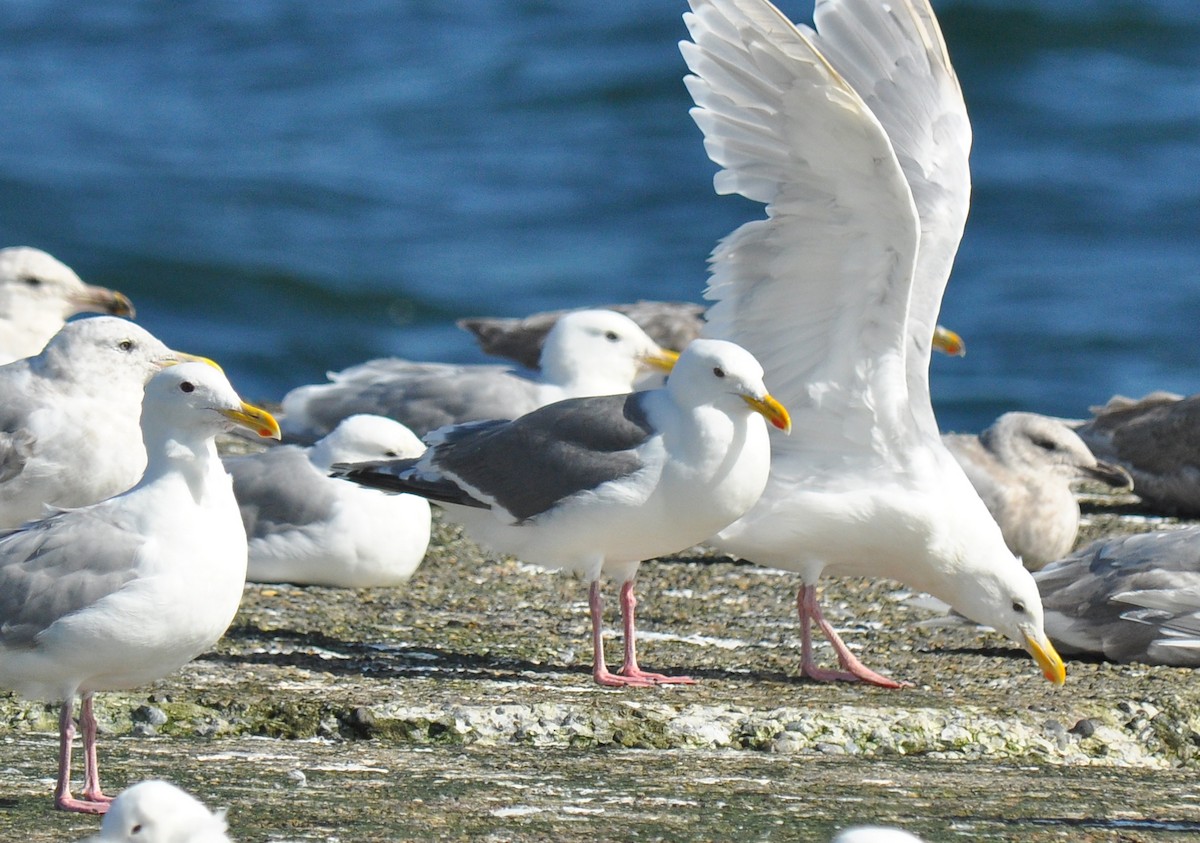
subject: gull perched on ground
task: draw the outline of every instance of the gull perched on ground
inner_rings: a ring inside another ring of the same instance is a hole
[[[148,460],[143,478],[131,490],[90,506],[63,511],[0,537],[0,686],[30,697],[61,702],[59,770],[54,802],[59,809],[103,814],[111,800],[101,792],[97,764],[93,692],[137,687],[163,677],[206,650],[222,635],[238,608],[245,580],[246,539],[229,478],[217,455],[214,436],[239,426],[278,439],[278,427],[271,415],[240,400],[218,368],[202,363],[183,363],[158,372],[146,386],[141,425]],[[70,794],[70,759],[75,727],[71,712],[76,694],[82,695],[79,723],[83,736],[85,784],[82,800]]]
[[[72,507],[94,503],[132,487],[147,465],[139,423],[144,386],[153,374],[180,361],[203,359],[171,350],[139,325],[113,317],[95,317],[67,323],[40,354],[0,366],[0,501],[0,528],[11,528],[47,514],[47,506]]]
[[[161,780],[146,780],[131,786],[115,798],[101,824],[100,833],[85,840],[80,843],[232,843],[228,837],[224,810],[212,813],[202,802],[171,783]]]
[[[29,247],[9,247],[0,250],[0,365],[37,354],[70,317],[80,313],[94,312],[133,318],[135,309],[129,299],[121,293],[102,287],[85,284],[74,271],[44,251]]]
[[[1156,392],[1136,400],[1117,395],[1104,406],[1091,408],[1094,417],[1077,427],[1076,431],[1098,457],[1119,464],[1128,469],[1133,479],[1135,492],[1147,506],[1166,514],[1196,517],[1200,514],[1200,394],[1186,397],[1166,392]]]
[[[532,314],[523,318],[475,317],[458,320],[457,325],[473,334],[482,350],[489,355],[509,358],[530,369],[537,369],[545,337],[561,317],[572,311],[558,310]],[[655,342],[666,348],[681,349],[701,334],[704,323],[704,306],[689,302],[643,301],[626,304],[610,305],[606,308],[630,316]],[[965,356],[965,342],[954,332],[938,324],[933,341],[935,349],[952,356]]]
[[[803,673],[816,680],[855,679],[893,688],[901,684],[868,669],[853,655],[821,613],[815,588],[822,572],[892,578],[942,599],[969,617],[994,628],[1029,649],[1048,679],[1061,684],[1066,671],[1043,631],[1042,608],[1034,580],[1005,545],[999,528],[940,438],[929,397],[928,372],[934,325],[968,208],[970,128],[958,83],[932,10],[924,0],[832,0],[816,5],[816,31],[794,25],[766,0],[691,0],[693,11],[684,17],[694,42],[680,45],[692,74],[685,81],[697,107],[692,110],[710,156],[722,169],[714,179],[718,193],[737,193],[767,205],[767,218],[747,223],[725,238],[713,253],[706,334],[741,343],[761,361],[774,394],[792,410],[798,435],[773,441],[770,482],[756,506],[713,539],[716,546],[756,563],[798,572]],[[843,671],[819,669],[813,659],[811,626],[815,621],[836,651]]]
[[[899,828],[878,826],[857,826],[839,832],[830,843],[922,843],[921,838]]]
[[[303,386],[289,392],[283,400],[284,426],[289,435],[304,439],[324,435],[346,416],[363,413],[381,415],[398,420],[420,436],[444,425],[491,418],[515,418],[539,407],[565,398],[630,392],[637,377],[649,367],[669,371],[678,354],[662,348],[629,318],[609,310],[578,311],[559,321],[548,337],[540,360],[542,376],[537,380],[527,378],[506,367],[413,362],[397,359],[373,360],[329,376],[332,383]]]
[[[1118,466],[1097,460],[1081,439],[1063,421],[1034,413],[1012,412],[1004,414],[978,436],[967,434],[948,434],[942,437],[1000,527],[1007,546],[1033,572],[1066,555],[1074,547],[1080,520],[1079,505],[1071,489],[1072,482],[1090,478],[1126,490],[1132,482],[1127,472]]]
[[[425,449],[419,438],[398,422],[378,416],[356,415],[345,419],[329,434],[309,448],[288,444],[252,455],[225,458],[249,540],[247,579],[257,582],[284,582],[353,588],[397,585],[407,581],[423,559],[430,536],[430,503],[420,496],[390,494],[327,476],[332,464],[419,456]]]
[[[1045,607],[1047,635],[1065,652],[1095,654],[1110,661],[1200,667],[1200,526],[1128,535],[1096,541],[1066,558],[1044,568],[1035,574]]]
[[[733,343],[698,339],[685,349],[664,388],[629,394],[575,399],[551,404],[513,421],[486,421],[444,428],[427,437],[429,448],[421,458],[335,468],[335,472],[366,485],[424,495],[447,505],[447,514],[483,545],[544,567],[569,569],[589,583],[595,682],[612,686],[692,681],[643,671],[636,658],[634,577],[642,560],[689,548],[744,513],[762,491],[769,467],[769,443],[764,418],[785,432],[791,426],[787,412],[767,392],[757,360]],[[624,630],[624,665],[615,675],[608,670],[603,652],[600,580],[605,573],[619,583]]]

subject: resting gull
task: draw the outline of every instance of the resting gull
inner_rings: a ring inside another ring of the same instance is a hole
[[[287,444],[256,454],[225,458],[249,540],[247,579],[257,582],[284,582],[353,588],[397,585],[407,581],[424,557],[430,534],[430,507],[424,498],[412,495],[393,495],[327,476],[332,464],[418,456],[425,450],[418,437],[398,422],[378,416],[356,415],[343,420],[335,429],[309,448]]]
[[[899,828],[879,826],[858,826],[841,831],[835,836],[830,843],[922,843],[921,838]]]
[[[1200,394],[1186,397],[1166,392],[1156,392],[1136,400],[1117,395],[1102,407],[1092,408],[1093,417],[1076,428],[1078,434],[1098,457],[1121,465],[1128,470],[1133,479],[1135,492],[1147,506],[1165,514],[1196,517],[1200,515]]]
[[[67,323],[38,355],[0,366],[0,521],[0,528],[10,528],[46,514],[46,506],[71,507],[95,503],[129,488],[139,479],[147,462],[138,423],[145,384],[156,371],[184,360],[202,360],[195,356],[173,351],[140,326],[116,317],[95,317]]]
[[[1045,605],[1047,634],[1064,652],[1095,654],[1110,661],[1200,667],[1200,526],[1136,534],[1096,541],[1066,558],[1045,567],[1035,575]]]
[[[723,168],[714,179],[718,193],[738,193],[767,205],[767,218],[745,224],[723,240],[713,254],[706,333],[741,343],[761,361],[775,393],[794,413],[798,436],[773,441],[770,479],[762,497],[746,516],[716,535],[715,545],[756,563],[798,572],[803,674],[821,681],[850,678],[894,688],[901,684],[868,669],[853,655],[821,613],[815,588],[822,572],[892,578],[944,600],[969,617],[996,629],[1028,649],[1050,681],[1065,681],[1063,662],[1044,634],[1041,602],[1033,578],[1006,547],[999,528],[940,438],[929,398],[928,369],[935,320],[968,209],[970,128],[960,90],[932,10],[924,0],[832,0],[816,5],[816,31],[794,25],[766,0],[691,0],[693,11],[684,17],[694,42],[680,45],[692,74],[686,81],[709,156]],[[813,661],[811,627],[814,620],[833,646],[843,671],[820,669]]]
[[[475,317],[458,320],[457,325],[473,334],[482,350],[489,355],[509,358],[530,369],[537,369],[543,342],[549,331],[568,310],[539,312],[523,318]],[[639,301],[628,304],[608,305],[607,309],[623,313],[631,318],[656,342],[669,349],[681,349],[701,334],[705,306],[688,302],[658,301]],[[935,330],[934,348],[952,356],[965,356],[965,342],[954,332],[938,324]]]
[[[80,843],[230,843],[224,811],[210,812],[202,802],[171,783],[161,780],[146,780],[130,786],[114,799],[101,824],[100,833],[85,840]]]
[[[70,316],[88,312],[103,313],[132,318],[135,310],[129,299],[121,293],[102,287],[85,284],[74,271],[44,251],[29,247],[9,247],[0,250],[0,365],[39,353]]]
[[[1079,506],[1071,488],[1072,482],[1089,478],[1120,488],[1130,488],[1131,478],[1121,467],[1097,460],[1081,439],[1063,421],[1034,413],[1010,412],[1004,414],[978,436],[967,434],[946,434],[943,439],[999,525],[1008,548],[1033,572],[1069,553],[1075,544],[1080,518]]]
[[[443,425],[493,418],[514,418],[546,404],[566,398],[629,392],[640,373],[648,367],[669,370],[678,354],[660,347],[628,317],[609,310],[579,311],[561,320],[548,337],[541,357],[541,380],[529,379],[505,367],[412,362],[398,359],[373,360],[329,376],[332,383],[305,386],[292,390],[283,399],[284,427],[291,437],[306,438],[324,435],[346,416],[363,413],[382,415],[401,421],[420,436]]]
[[[765,418],[782,430],[790,429],[789,415],[766,391],[758,361],[736,345],[718,340],[697,340],[685,349],[664,388],[622,395],[572,399],[552,404],[512,421],[493,420],[445,428],[427,437],[429,449],[420,459],[371,463],[334,469],[340,474],[366,485],[420,494],[446,504],[448,516],[463,523],[469,535],[486,546],[545,567],[569,569],[588,582],[594,651],[593,676],[598,684],[613,686],[692,681],[643,671],[636,660],[634,580],[640,561],[690,547],[741,515],[761,494],[770,462]],[[609,673],[603,652],[601,578],[606,573],[619,583],[624,633],[624,664],[616,674]]]
[[[160,372],[147,383],[141,423],[148,460],[143,478],[130,491],[89,506],[64,511],[0,537],[0,685],[28,697],[61,701],[59,770],[54,803],[61,809],[103,814],[111,800],[101,793],[96,759],[96,726],[91,699],[95,691],[126,689],[151,682],[177,669],[212,645],[224,632],[238,608],[245,580],[246,540],[229,479],[217,455],[214,435],[238,425],[278,439],[278,427],[270,414],[242,402],[219,370],[203,363],[183,363]],[[85,783],[82,800],[70,794],[70,758],[75,729],[72,712],[75,694],[81,695],[80,726],[83,736]]]

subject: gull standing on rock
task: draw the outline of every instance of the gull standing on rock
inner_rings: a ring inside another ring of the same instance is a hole
[[[1076,542],[1081,510],[1070,485],[1076,480],[1093,479],[1123,490],[1133,485],[1128,473],[1118,466],[1097,460],[1082,440],[1062,421],[1033,413],[1013,412],[1005,413],[979,435],[946,434],[942,440],[961,466],[1001,529],[1006,544],[1029,570],[1035,571],[1069,553]]]
[[[652,368],[669,371],[678,355],[658,345],[628,317],[610,310],[578,311],[562,319],[548,335],[540,360],[540,380],[528,379],[504,366],[421,363],[392,358],[369,361],[329,376],[333,383],[303,386],[289,392],[283,399],[284,428],[290,436],[306,439],[322,436],[348,415],[367,413],[396,419],[421,436],[443,425],[493,418],[513,419],[548,403],[574,397],[628,393],[641,373]]]
[[[102,313],[132,318],[135,309],[127,296],[113,290],[84,283],[74,271],[44,251],[29,247],[9,247],[0,250],[0,365],[39,353],[50,338],[62,328],[68,318],[81,313]]]
[[[693,681],[642,671],[636,658],[634,577],[642,560],[682,550],[700,542],[747,510],[762,492],[770,465],[770,447],[764,418],[783,431],[791,429],[787,411],[767,393],[759,363],[742,348],[720,340],[696,340],[683,351],[664,388],[622,395],[572,399],[552,404],[512,421],[485,421],[440,429],[426,438],[430,448],[418,459],[336,467],[334,473],[373,487],[416,493],[446,504],[448,516],[464,525],[469,535],[486,546],[547,568],[571,570],[590,584],[594,680],[607,687]],[[606,573],[619,583],[624,630],[624,664],[616,674],[609,672],[603,652],[601,578]]]
[[[697,107],[692,110],[710,156],[722,169],[715,178],[717,193],[737,193],[767,205],[767,218],[742,225],[720,243],[713,255],[706,334],[739,342],[761,361],[775,393],[793,412],[797,436],[773,441],[770,480],[759,502],[739,521],[718,533],[713,544],[753,562],[802,574],[798,603],[802,636],[802,672],[815,680],[856,679],[893,689],[901,683],[868,669],[850,651],[819,610],[816,588],[822,572],[892,578],[938,597],[976,621],[991,626],[1029,650],[1049,680],[1063,683],[1066,669],[1043,631],[1042,607],[1034,580],[1005,545],[1000,530],[939,437],[928,390],[929,357],[941,300],[968,208],[970,127],[957,80],[932,10],[924,0],[832,0],[816,4],[816,30],[796,26],[766,0],[693,0],[685,20],[694,42],[680,45],[692,75],[685,80]],[[820,669],[813,658],[811,628],[815,621],[835,649],[842,671]]]
[[[12,528],[47,514],[47,507],[75,507],[94,503],[130,488],[142,474],[147,461],[139,422],[145,383],[167,365],[204,359],[172,350],[140,326],[116,317],[93,317],[66,324],[38,355],[0,366],[0,528]]]
[[[0,537],[0,685],[24,696],[61,702],[59,768],[55,797],[56,808],[91,813],[105,813],[111,800],[101,792],[96,753],[97,728],[92,699],[95,691],[128,689],[157,680],[201,654],[220,638],[236,613],[245,583],[247,543],[229,478],[216,452],[215,435],[240,426],[277,439],[279,427],[269,413],[242,402],[218,368],[202,363],[183,363],[160,372],[146,385],[141,424],[148,460],[143,478],[128,492],[86,507],[64,511]],[[74,696],[81,695],[79,726],[83,734],[85,783],[82,800],[70,793],[70,760],[75,728],[72,713]]]
[[[430,535],[431,515],[428,501],[419,496],[390,494],[328,476],[332,464],[420,456],[425,449],[423,443],[401,423],[378,416],[356,415],[343,420],[335,429],[312,446],[282,445],[256,454],[225,458],[249,540],[247,579],[254,582],[283,582],[353,588],[399,585],[409,579],[425,555]]]

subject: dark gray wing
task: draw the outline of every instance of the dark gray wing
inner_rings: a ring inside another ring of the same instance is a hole
[[[431,447],[422,458],[364,463],[351,466],[334,466],[334,474],[373,487],[421,495],[432,500],[486,508],[499,505],[519,523],[546,512],[573,495],[638,471],[643,464],[635,449],[655,434],[643,410],[644,393],[571,399],[551,404],[513,421],[488,421],[445,428],[428,438]]]
[[[460,319],[456,325],[473,334],[481,349],[489,355],[511,359],[532,370],[539,369],[541,349],[546,336],[560,317],[570,311],[558,310],[539,313],[523,318],[481,317]],[[704,305],[686,302],[640,301],[634,303],[602,306],[603,308],[619,312],[631,318],[657,343],[664,348],[680,350],[698,336],[703,324]]]
[[[280,446],[254,455],[226,458],[223,462],[233,478],[233,487],[248,538],[258,538],[328,520],[332,516],[336,498],[335,492],[319,473],[315,472],[303,448],[292,446]]]
[[[91,605],[122,587],[135,577],[137,554],[145,540],[126,526],[101,517],[107,508],[91,508],[66,511],[0,537],[0,642],[9,646],[34,644],[37,635],[66,615]]]

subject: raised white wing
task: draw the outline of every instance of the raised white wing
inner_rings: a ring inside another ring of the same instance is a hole
[[[891,451],[891,443],[915,433],[905,370],[909,301],[919,237],[918,215],[907,181],[882,125],[856,92],[803,33],[765,0],[691,0],[693,12],[683,16],[695,43],[679,45],[693,75],[684,79],[697,106],[691,113],[704,134],[708,155],[724,169],[714,179],[718,193],[738,193],[767,205],[767,218],[745,224],[723,240],[713,254],[707,334],[735,341],[750,350],[765,367],[768,387],[792,412],[798,436],[773,439],[776,454],[793,448],[827,453],[860,452],[866,446]]]
[[[813,41],[842,77],[855,89],[885,129],[911,190],[920,220],[921,235],[909,312],[910,352],[907,363],[910,399],[919,415],[936,430],[928,397],[930,343],[946,285],[967,218],[970,196],[969,154],[972,140],[971,129],[960,87],[934,14],[926,0],[818,0],[814,16],[818,32],[811,35]]]

